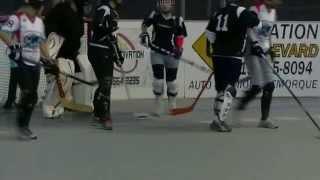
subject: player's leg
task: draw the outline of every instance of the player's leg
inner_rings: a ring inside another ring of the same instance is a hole
[[[164,91],[164,56],[158,53],[152,51],[151,54],[151,61],[153,73],[153,91],[155,98],[155,115],[160,116],[163,112],[163,102],[162,102]]]
[[[112,124],[110,108],[111,104],[111,91],[113,76],[113,61],[110,57],[110,52],[104,49],[96,47],[89,47],[88,55],[96,76],[99,83],[99,85],[95,92],[93,103],[94,107],[94,115],[97,120],[102,124],[104,129],[108,130],[112,130]]]
[[[220,132],[231,132],[231,128],[226,122],[229,113],[231,109],[233,100],[236,96],[236,92],[235,83],[237,82],[241,72],[241,65],[242,65],[241,61],[236,59],[216,58],[215,63],[215,68],[216,72],[215,76],[217,95],[215,99],[214,110],[217,119],[212,122],[210,126],[212,130]]]
[[[19,68],[18,77],[18,84],[21,89],[21,96],[20,101],[18,105],[17,112],[17,122],[18,130],[20,137],[26,140],[37,139],[37,136],[30,130],[29,126],[33,110],[37,102],[38,96],[37,92],[40,76],[40,69],[37,67],[31,67],[33,68],[27,67],[21,67]]]
[[[10,68],[10,77],[9,82],[8,95],[7,100],[3,107],[5,109],[11,109],[13,104],[15,103],[17,90],[17,74],[18,68],[16,67],[12,67],[14,68]]]
[[[275,88],[274,81],[274,77],[273,73],[271,69],[267,63],[269,63],[267,60],[263,59],[261,59],[261,69],[262,69],[261,73],[263,77],[263,80],[264,84],[262,90],[263,93],[261,99],[261,120],[259,124],[259,127],[266,128],[275,129],[279,127],[273,123],[270,119],[269,117],[273,94]]]
[[[256,56],[250,55],[246,57],[245,62],[246,66],[248,70],[249,75],[251,78],[251,88],[247,91],[245,93],[244,97],[240,99],[240,101],[237,108],[239,110],[244,110],[251,100],[252,101],[261,91],[262,76],[261,71],[262,71],[261,66],[261,59]]]
[[[168,102],[168,106],[169,110],[172,109],[176,108],[176,97],[178,94],[177,77],[179,62],[180,61],[176,59],[169,56],[167,56],[165,60],[166,78],[167,90]]]

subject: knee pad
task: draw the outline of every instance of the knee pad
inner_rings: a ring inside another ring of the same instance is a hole
[[[176,68],[167,68],[166,71],[166,80],[167,82],[171,82],[176,80],[177,76],[178,69]]]
[[[177,86],[176,81],[167,81],[167,94],[169,98],[169,96],[174,97],[176,97],[178,93],[178,90]]]
[[[153,82],[153,93],[157,96],[161,96],[163,95],[164,87],[164,81],[163,79],[159,79],[155,78]]]
[[[237,90],[236,89],[234,86],[228,85],[225,90],[225,96],[226,94],[227,93],[233,97],[233,98],[236,97]]]
[[[271,83],[267,83],[263,88],[264,93],[267,92],[272,94],[275,88],[275,86],[273,82],[269,82]]]
[[[164,79],[164,65],[158,64],[154,64],[156,65],[152,65],[153,73],[154,78],[159,79]]]

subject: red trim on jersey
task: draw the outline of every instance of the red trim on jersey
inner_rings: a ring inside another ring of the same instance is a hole
[[[257,0],[255,5],[258,13],[261,11],[261,8],[264,3],[264,0]]]

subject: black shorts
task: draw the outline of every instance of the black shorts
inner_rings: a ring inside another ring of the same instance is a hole
[[[242,62],[240,59],[224,57],[214,57],[213,60],[215,75],[215,87],[218,92],[223,91],[225,90],[228,85],[230,85],[234,86],[235,84],[238,80],[240,76],[241,72]]]

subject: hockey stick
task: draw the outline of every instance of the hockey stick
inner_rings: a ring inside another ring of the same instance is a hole
[[[318,123],[315,120],[310,113],[305,107],[299,99],[294,93],[288,86],[283,78],[273,69],[272,65],[268,62],[267,65],[268,63],[269,68],[271,68],[273,72],[285,87],[297,103],[302,110],[307,116],[318,130],[319,131],[320,131],[320,127]],[[271,54],[271,58],[273,62],[274,60],[274,58]],[[266,60],[268,59],[264,56],[263,55],[264,60]]]
[[[201,90],[194,101],[191,105],[191,106],[179,108],[171,109],[169,113],[170,115],[174,115],[175,116],[185,114],[193,111],[201,96],[206,88],[212,77],[214,73],[215,72],[211,72],[211,73],[206,82],[203,86]]]
[[[210,73],[213,71],[204,66],[198,64],[192,61],[185,58],[181,58],[183,57],[180,58],[176,60],[179,60],[191,66],[196,68],[201,71],[206,73]],[[174,57],[175,54],[154,44],[149,41],[150,42],[149,45],[151,49],[155,49],[167,55]]]
[[[90,86],[93,86],[98,84],[98,82],[96,81],[89,82],[89,81],[84,80],[73,75],[62,71],[59,71],[59,74],[63,75],[69,78],[71,78],[84,84],[86,84]],[[23,61],[25,61],[34,65],[44,67],[48,67],[48,65],[44,64],[46,63],[36,62],[32,60],[26,59],[24,57]]]
[[[65,94],[63,88],[62,83],[58,75],[56,77],[56,81],[60,97],[60,100],[64,108],[74,111],[83,112],[93,112],[93,108],[90,106],[79,104],[75,103],[74,101],[68,100],[65,98]]]

